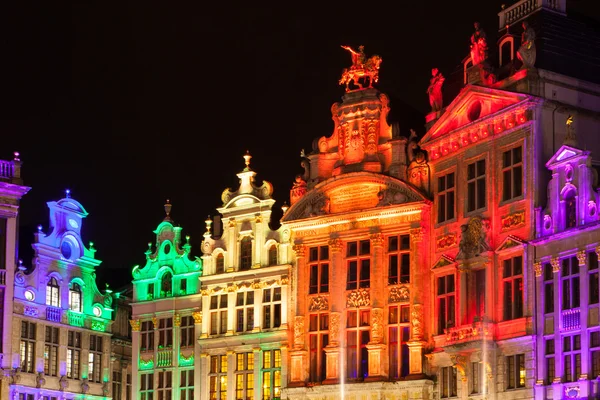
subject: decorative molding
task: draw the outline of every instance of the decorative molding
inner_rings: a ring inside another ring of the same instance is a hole
[[[450,233],[450,234],[439,236],[436,240],[436,245],[437,251],[441,251],[450,248],[457,246],[458,242],[456,233]]]
[[[398,287],[392,287],[389,292],[388,299],[388,303],[408,302],[410,297],[410,292],[408,287],[406,286],[402,286]]]
[[[577,257],[580,268],[581,267],[586,265],[587,258],[587,254],[585,250],[581,250],[577,252]]]
[[[329,306],[328,301],[328,297],[319,295],[319,296],[312,297],[310,298],[309,307],[309,311],[312,312],[328,310]]]
[[[424,228],[420,227],[416,228],[410,229],[409,234],[410,232],[411,241],[415,242],[420,242],[423,240],[425,232],[424,233]]]
[[[558,258],[556,257],[555,257],[551,259],[550,262],[552,266],[553,272],[556,273],[560,271],[560,263]]]
[[[300,258],[305,257],[306,248],[304,245],[300,244],[294,244],[292,248],[295,253],[297,258]]]
[[[534,267],[535,275],[536,277],[540,277],[542,274],[543,269],[542,267],[542,263],[538,261],[534,263]]]
[[[195,324],[201,324],[202,322],[202,311],[194,311],[192,314],[193,319]]]
[[[137,332],[141,331],[140,330],[141,321],[138,319],[130,319],[129,322],[132,329],[132,331]]]
[[[371,328],[372,337],[371,344],[377,344],[382,343],[384,334],[383,319],[383,309],[379,308],[371,308],[371,324],[372,330]]]
[[[370,306],[370,294],[368,290],[364,289],[358,289],[360,290],[355,290],[347,294],[346,307],[348,308],[365,307]]]
[[[330,315],[329,333],[330,335],[330,346],[337,347],[339,343],[340,320],[341,314],[338,312],[331,312]]]
[[[157,317],[153,317],[152,319],[153,327],[155,330],[158,329],[158,319]]]
[[[24,305],[24,315],[27,316],[37,318],[39,317],[39,309],[36,307]]]
[[[384,239],[382,233],[378,232],[370,235],[371,245],[374,247],[382,247],[384,242]]]
[[[412,338],[415,340],[422,340],[424,332],[423,327],[423,306],[420,304],[414,304],[411,314],[412,334]]]
[[[512,235],[508,235],[496,250],[497,253],[503,252],[503,251],[515,248],[516,247],[524,247],[527,243],[522,239],[516,236]]]
[[[517,228],[526,225],[525,216],[525,211],[518,212],[501,217],[501,232],[503,232]]]
[[[343,243],[341,239],[337,238],[332,238],[334,239],[330,239],[328,243],[329,247],[329,248],[332,253],[341,252],[343,248]]]
[[[438,269],[446,266],[451,265],[456,263],[456,260],[444,254],[442,254],[436,263],[432,266],[432,270]]]
[[[180,327],[181,325],[181,315],[177,313],[174,316],[173,323],[174,327]]]

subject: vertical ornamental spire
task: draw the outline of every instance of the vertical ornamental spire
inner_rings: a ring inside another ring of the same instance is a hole
[[[170,216],[170,213],[172,208],[172,204],[170,204],[170,200],[168,199],[167,198],[165,205],[164,203],[164,208],[166,216],[165,215],[164,221],[168,221],[172,222],[172,220]]]

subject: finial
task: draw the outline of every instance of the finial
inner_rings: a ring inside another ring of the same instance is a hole
[[[90,251],[91,250],[95,249],[94,248],[94,242],[90,241],[89,244]]]
[[[209,234],[210,234],[210,232],[211,226],[213,222],[209,215],[205,221],[206,227],[206,233]]]
[[[70,189],[66,189],[65,192],[66,198],[70,198],[70,191],[71,193]]]
[[[14,157],[14,161],[20,161],[20,153],[16,151],[13,153]]]
[[[289,208],[289,204],[288,206],[287,201],[284,201],[284,202],[281,207],[282,210],[284,214],[286,213]]]
[[[507,5],[503,4],[501,6],[501,10],[504,10],[506,6]]]
[[[42,230],[43,228],[41,224],[40,223],[37,227],[38,232],[41,233],[42,233]]]
[[[18,269],[21,271],[25,271],[26,269],[26,268],[23,264],[23,263],[22,259],[19,259],[18,262],[19,266],[18,264]]]
[[[164,208],[166,215],[165,220],[170,220],[170,214],[172,207],[172,206],[169,199],[167,199],[165,205],[164,203]]]
[[[245,159],[245,163],[246,167],[245,170],[250,170],[249,166],[250,162],[250,160],[252,157],[247,149],[245,156],[244,154],[243,158]]]
[[[188,235],[185,236],[186,240],[186,243],[189,244],[190,238],[190,236]]]
[[[575,132],[575,128],[573,124],[575,118],[571,115],[569,115],[566,120],[566,133],[564,141],[564,144],[572,146],[576,146],[577,144],[576,136]]]

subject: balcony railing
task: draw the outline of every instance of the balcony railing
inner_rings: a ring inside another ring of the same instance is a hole
[[[488,339],[492,339],[494,326],[493,324],[485,322],[475,322],[473,324],[450,328],[445,330],[445,342],[447,345],[470,341]]]
[[[168,367],[172,366],[173,362],[173,351],[171,347],[170,349],[160,350],[158,351],[157,356],[157,366],[160,367]]]
[[[57,322],[61,322],[62,314],[62,309],[49,306],[47,306],[46,311],[46,318],[48,321]]]
[[[5,179],[10,179],[14,177],[14,162],[12,161],[8,161],[0,160],[0,178]]]
[[[84,325],[85,319],[85,315],[84,314],[69,310],[68,313],[68,321],[69,325],[79,327],[83,327]]]
[[[564,12],[565,10],[561,9],[562,6],[558,0],[521,0],[510,6],[505,8],[499,14],[499,29],[501,30],[506,27],[506,26],[525,18],[536,10],[543,7],[543,8],[559,12]]]
[[[581,323],[580,308],[572,308],[574,309],[562,310],[562,326],[563,330],[568,330],[579,329]]]

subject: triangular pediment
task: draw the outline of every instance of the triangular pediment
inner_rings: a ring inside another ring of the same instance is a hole
[[[552,169],[566,162],[571,162],[581,157],[587,157],[589,154],[589,152],[570,146],[566,145],[562,145],[556,153],[550,159],[546,164],[547,169]]]
[[[356,172],[334,177],[320,183],[293,204],[283,217],[282,222],[286,222],[314,217],[352,212],[376,208],[429,201],[420,191],[409,184],[389,176],[368,172]]]
[[[467,85],[452,102],[446,109],[442,116],[437,120],[420,141],[421,147],[449,133],[472,124],[475,124],[491,116],[494,116],[506,109],[514,107],[520,103],[530,101],[532,97],[525,94],[512,92],[484,87],[471,85]]]
[[[433,270],[438,269],[445,267],[449,265],[452,265],[456,263],[456,260],[444,254],[443,253],[440,257],[432,267],[431,269]]]
[[[511,249],[525,247],[526,245],[526,241],[516,236],[512,235],[508,235],[502,242],[498,248],[496,249],[496,253],[505,251]]]

